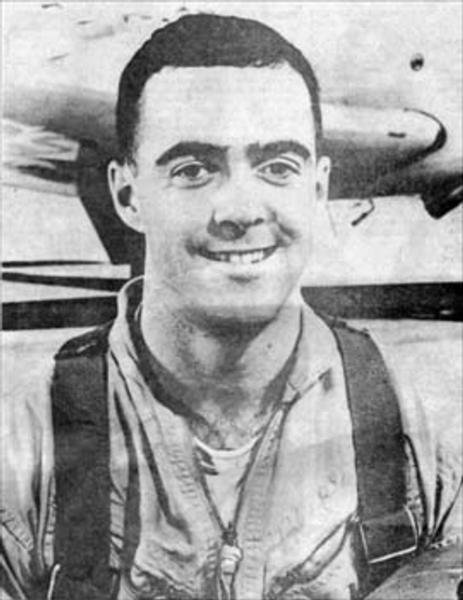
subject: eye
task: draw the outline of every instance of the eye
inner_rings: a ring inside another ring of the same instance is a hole
[[[267,181],[279,185],[284,185],[290,182],[302,172],[299,165],[292,161],[280,159],[263,164],[259,167],[258,172],[259,176],[260,176]]]
[[[198,161],[193,161],[191,160],[177,165],[171,170],[170,175],[175,184],[181,187],[198,187],[207,183],[212,177],[217,168],[211,165]]]

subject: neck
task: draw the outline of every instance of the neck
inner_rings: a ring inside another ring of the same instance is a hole
[[[190,408],[208,423],[220,421],[229,424],[248,423],[247,433],[238,440],[242,442],[251,435],[250,428],[258,429],[266,415],[281,396],[285,382],[284,372],[297,340],[300,324],[300,306],[298,300],[292,298],[279,311],[275,318],[265,323],[225,322],[198,323],[180,311],[172,310],[173,303],[163,303],[159,296],[166,297],[150,289],[149,282],[145,282],[141,320],[141,330],[149,350],[183,389],[183,401],[188,402]],[[237,443],[226,444],[231,447]]]

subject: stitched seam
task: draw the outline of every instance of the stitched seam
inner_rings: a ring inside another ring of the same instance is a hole
[[[23,547],[26,551],[31,552],[34,546],[34,542],[31,536],[21,522],[18,521],[12,512],[7,509],[1,509],[1,519],[2,527]]]

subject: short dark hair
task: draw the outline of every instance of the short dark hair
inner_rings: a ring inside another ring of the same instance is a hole
[[[137,126],[139,118],[139,101],[146,83],[151,76],[167,66],[172,67],[227,66],[244,67],[250,66],[259,67],[272,66],[287,63],[301,75],[308,89],[314,118],[316,147],[320,143],[322,136],[322,129],[318,82],[310,64],[301,52],[273,29],[258,21],[230,16],[207,14],[195,14],[182,17],[153,32],[152,36],[138,50],[126,66],[121,76],[116,111],[116,125],[120,162],[132,159]]]

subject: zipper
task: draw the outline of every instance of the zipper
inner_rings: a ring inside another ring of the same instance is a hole
[[[219,575],[219,598],[222,600],[232,600],[234,596],[233,589],[233,581],[240,563],[243,557],[243,552],[237,543],[237,534],[235,526],[232,521],[222,534],[222,546],[220,552]]]
[[[278,427],[282,425],[284,418],[290,407],[298,398],[300,394],[296,393],[290,401],[283,402],[277,406],[251,451],[251,455],[245,470],[232,521],[225,525],[220,515],[216,505],[212,497],[199,461],[195,458],[201,484],[214,519],[221,533],[222,543],[219,554],[219,561],[216,579],[217,594],[218,600],[235,600],[234,582],[239,565],[243,558],[244,554],[238,543],[237,525],[241,512],[245,494],[245,490],[248,486],[249,473],[255,464],[260,449],[268,433],[276,419],[280,416]]]
[[[239,494],[232,521],[226,526],[221,517],[211,494],[201,466],[195,455],[195,461],[199,474],[200,481],[208,503],[213,518],[221,533],[221,545],[219,553],[219,562],[216,574],[216,580],[217,596],[218,600],[234,600],[233,587],[233,582],[244,553],[237,543],[237,533],[236,528],[243,491],[251,463],[255,462],[256,446],[260,446],[260,440],[258,440],[247,465],[243,477],[243,482]],[[265,435],[265,429],[263,435]]]

